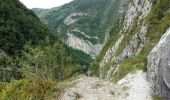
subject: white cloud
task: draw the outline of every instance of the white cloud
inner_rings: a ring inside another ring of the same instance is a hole
[[[66,3],[68,3],[74,0],[20,0],[20,2],[21,2],[29,8],[50,8],[60,6]]]

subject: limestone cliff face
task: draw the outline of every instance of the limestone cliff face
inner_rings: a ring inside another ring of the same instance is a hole
[[[148,29],[147,24],[146,26],[144,22],[143,24],[145,18],[149,13],[151,11],[152,5],[152,1],[148,0],[133,0],[129,5],[128,9],[125,15],[123,26],[122,30],[119,33],[119,38],[111,48],[107,50],[107,51],[101,63],[100,64],[100,72],[102,76],[101,77],[108,79],[113,75],[118,68],[114,68],[114,67],[118,67],[120,62],[128,58],[132,58],[138,55],[142,50],[146,42],[146,38],[145,35]],[[138,28],[138,30],[130,37],[132,37],[126,44],[125,42],[125,46],[122,51],[118,54],[115,53],[119,51],[119,48],[122,42],[124,42],[129,35],[130,33],[131,35],[131,29],[132,29],[134,24],[136,24]],[[115,62],[119,64],[112,66],[110,66],[110,70],[108,70],[107,74],[103,75],[103,72],[102,72],[106,64],[111,62]]]
[[[107,39],[108,34],[107,30],[111,29],[118,19],[122,19],[123,21],[125,10],[128,6],[127,5],[129,4],[129,0],[73,0],[73,1],[67,4],[60,7],[54,8],[48,10],[44,9],[44,10],[33,9],[41,19],[44,23],[46,23],[49,28],[57,35],[61,38],[67,39],[66,40],[66,42],[68,46],[74,49],[77,49],[84,52],[84,53],[88,54],[93,58],[95,58],[100,52]]]
[[[91,41],[87,40],[88,39],[98,39],[98,37],[93,37],[86,35],[87,34],[83,32],[76,27],[70,30],[69,28],[68,30],[66,43],[67,45],[68,46],[75,49],[80,50],[87,54],[89,54],[94,60],[95,58],[100,52],[103,46],[103,44],[98,44],[100,43],[95,44],[94,45]],[[81,12],[75,12],[77,13],[73,13],[67,16],[64,21],[64,24],[68,26],[75,23],[82,17],[84,16],[88,16],[88,14]],[[83,37],[81,37],[76,36],[72,33],[76,32],[83,36]],[[84,37],[88,38],[86,39],[83,38]]]
[[[98,44],[92,44],[90,41],[86,40],[82,39],[84,38],[80,38],[70,33],[66,34],[68,35],[68,38],[66,42],[68,46],[73,48],[76,49],[80,50],[86,53],[87,54],[89,54],[94,60],[97,54],[98,55],[100,52],[103,46],[104,45]]]
[[[157,45],[153,49],[149,55],[148,58],[148,70],[147,74],[148,74],[147,76],[152,88],[154,94],[156,95],[163,96],[165,100],[169,100],[170,98],[170,27],[167,31],[162,37]]]

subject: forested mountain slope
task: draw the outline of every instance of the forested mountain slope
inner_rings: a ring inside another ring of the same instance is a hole
[[[34,44],[38,44],[42,42],[46,39],[47,36],[51,37],[52,35],[52,34],[47,27],[43,24],[41,22],[37,16],[31,11],[27,9],[24,5],[17,0],[1,0],[0,3],[0,25],[0,49],[5,51],[6,53],[13,54],[21,53],[21,50],[26,42],[30,41]]]
[[[68,46],[82,51],[87,54],[90,54],[93,59],[99,54],[107,39],[109,34],[109,31],[114,28],[115,30],[117,27],[113,25],[121,23],[121,21],[123,17],[125,11],[128,6],[129,1],[127,0],[121,0],[123,1],[117,0],[75,0],[70,3],[62,6],[60,7],[44,10],[43,9],[39,10],[33,9],[33,10],[41,19],[44,23],[46,23],[51,30],[60,37],[64,37]]]
[[[157,44],[161,37],[167,30],[170,26],[170,0],[104,0],[92,0],[94,1],[86,0],[74,0],[73,2],[57,8],[53,8],[51,11],[47,10],[43,10],[33,11],[40,17],[43,22],[47,24],[49,28],[59,36],[65,37],[67,45],[75,49],[81,50],[87,54],[90,54],[94,60],[90,67],[89,75],[93,75],[112,81],[116,82],[122,78],[129,73],[137,70],[141,70],[147,71],[148,66],[148,78],[152,84],[153,94],[156,94],[165,98],[169,98],[168,94],[168,90],[163,88],[169,85],[167,74],[160,75],[160,73],[164,73],[163,71],[157,72],[159,63],[156,67],[152,58],[159,60],[156,55],[160,55],[159,52],[155,51],[157,53],[154,55],[150,54],[151,51]],[[164,81],[160,81],[163,79],[158,77],[159,75],[164,78]],[[166,85],[162,85],[165,81]],[[152,57],[148,57],[149,54]],[[154,76],[157,79],[153,79]],[[163,89],[160,90],[161,86]],[[159,87],[155,87],[159,85]]]
[[[62,86],[58,85],[58,81],[67,79],[76,74],[77,75],[83,72],[79,60],[70,54],[71,49],[66,46],[62,39],[57,38],[48,28],[47,26],[43,24],[37,16],[30,10],[25,7],[22,3],[17,0],[0,0],[0,100],[32,100],[57,99],[61,91]]]
[[[114,100],[144,100],[161,99],[170,100],[170,81],[169,54],[170,18],[170,0],[75,0],[62,6],[49,9],[43,9],[39,8],[31,9],[39,16],[37,17],[17,0],[6,0],[4,1],[0,1],[0,26],[0,95],[0,99],[4,100],[17,99],[21,100],[26,99],[30,100],[34,99],[39,100],[51,100],[55,99],[68,100],[72,99],[89,100],[104,100],[102,99],[110,100],[111,98]],[[48,26],[48,28],[39,21],[38,17],[40,18],[42,22]],[[79,75],[84,73],[86,76]],[[51,29],[52,33],[48,30]]]

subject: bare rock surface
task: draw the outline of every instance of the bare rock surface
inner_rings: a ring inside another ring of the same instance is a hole
[[[6,55],[5,51],[1,50],[0,51],[0,59],[1,59],[6,56]]]
[[[80,50],[86,53],[86,54],[90,54],[90,56],[94,59],[100,52],[103,46],[104,45],[102,45],[98,43],[99,44],[92,44],[90,41],[86,40],[82,39],[84,38],[80,38],[70,33],[66,34],[68,35],[68,38],[66,42],[68,46],[73,48],[76,49]]]
[[[147,81],[146,80],[146,74],[141,71],[137,71],[137,72],[129,74],[124,78],[115,84],[112,83],[114,82],[110,82],[105,80],[101,80],[97,78],[84,76],[77,80],[76,84],[72,87],[65,90],[65,94],[64,92],[60,99],[61,100],[151,100],[150,91],[150,89]]]
[[[164,97],[165,100],[170,100],[170,28],[169,28],[166,33],[162,36],[159,42],[153,49],[149,55],[148,58],[148,71],[147,73],[148,79],[151,85],[153,92],[153,94],[158,95]]]

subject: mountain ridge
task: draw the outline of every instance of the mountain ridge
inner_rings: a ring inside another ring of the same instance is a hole
[[[75,0],[70,3],[63,6],[59,8],[59,11],[57,10],[53,12],[49,12],[47,16],[42,16],[36,12],[35,12],[41,19],[43,21],[47,24],[50,29],[52,29],[55,34],[59,34],[59,36],[64,37],[67,41],[67,37],[70,41],[66,42],[68,46],[72,47],[72,48],[80,50],[86,53],[86,54],[90,54],[93,59],[98,55],[102,48],[107,38],[106,32],[109,31],[109,27],[112,27],[112,23],[113,25],[120,14],[120,10],[122,14],[124,9],[125,11],[126,5],[127,7],[128,0],[123,1],[111,0],[101,1],[103,0],[98,1],[94,0],[92,3],[92,1],[84,0],[79,1]],[[79,43],[69,44],[76,40],[73,39],[75,38],[80,40],[77,40],[83,42],[78,44]],[[86,45],[87,49],[81,47],[82,44]],[[72,34],[71,38],[68,33]],[[119,5],[121,5],[120,9],[119,7]],[[58,19],[55,18],[58,16]],[[79,39],[82,38],[83,40]],[[112,12],[112,13],[109,12],[113,11]]]
[[[100,31],[93,29],[98,33],[103,32],[103,37],[97,36],[100,42],[95,42],[91,40],[85,39],[88,37],[83,37],[84,33],[88,36],[94,37],[87,32],[82,31],[79,27],[74,29],[74,23],[77,23],[79,19],[75,19],[78,17],[84,17],[88,16],[88,10],[89,8],[85,10],[86,12],[79,11],[75,14],[76,10],[69,10],[74,13],[68,13],[65,21],[60,21],[73,28],[72,30],[65,28],[66,31],[60,33],[67,33],[68,37],[66,40],[67,45],[76,41],[80,43],[81,47],[78,47],[74,44],[70,44],[70,47],[78,49],[83,51],[82,46],[83,47],[88,47],[88,45],[84,45],[85,42],[81,43],[81,39],[90,41],[92,44],[96,44],[97,43],[101,44],[101,47],[97,49],[101,52],[96,54],[96,58],[91,64],[90,68],[89,75],[95,75],[101,78],[106,79],[112,81],[117,81],[121,79],[126,75],[131,72],[142,69],[147,72],[147,61],[148,63],[147,57],[153,48],[159,40],[161,36],[167,29],[170,26],[169,21],[169,8],[170,2],[167,0],[163,1],[159,0],[146,0],[142,1],[138,0],[126,1],[121,0],[119,1],[115,0],[110,0],[106,10],[104,10],[106,17],[103,16],[99,9],[97,11],[102,17],[98,16],[94,19],[100,19],[98,25],[101,27],[96,28],[102,28],[101,25],[105,24],[103,28],[105,28],[105,31],[100,30]],[[165,98],[169,97],[165,94],[161,94],[158,88],[154,88],[152,85],[152,89],[160,93],[155,92],[153,95],[158,94],[156,95],[162,96]],[[83,25],[85,27],[89,20],[84,20],[79,26]],[[119,17],[117,22],[112,20],[112,18],[117,19],[115,17]],[[106,27],[108,23],[107,21],[111,22],[110,26]],[[88,1],[92,4],[89,5],[95,5],[94,1],[92,2]],[[89,2],[84,0],[84,6],[87,6],[85,2]],[[88,25],[89,29],[94,26]],[[117,3],[118,7],[113,5]],[[159,83],[160,87],[164,86]],[[68,38],[70,37],[75,37],[72,39]],[[100,39],[104,40],[101,43]],[[158,77],[157,80],[161,83]],[[105,13],[110,11],[108,10],[112,11],[109,13]],[[93,8],[94,13],[97,15]],[[112,15],[114,12],[114,18]],[[72,33],[76,31],[78,33]],[[88,51],[85,48],[84,51]],[[152,73],[156,74],[156,71]],[[157,84],[156,82],[151,84]],[[67,4],[70,6],[72,4]],[[95,45],[90,46],[95,47]],[[107,18],[108,16],[111,19]],[[116,11],[118,15],[116,15]],[[114,9],[112,8],[117,7]],[[71,3],[74,4],[74,2]],[[148,70],[150,66],[149,65]],[[90,19],[92,18],[87,18]],[[89,52],[84,52],[87,53]]]

